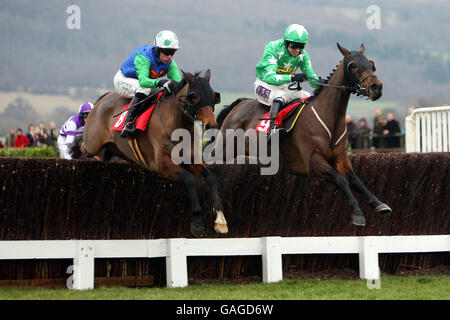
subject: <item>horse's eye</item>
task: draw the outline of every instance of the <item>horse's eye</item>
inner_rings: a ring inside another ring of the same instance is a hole
[[[193,105],[194,103],[194,105],[199,103],[201,99],[201,97],[200,93],[196,92],[193,92],[188,95],[188,98]]]
[[[349,66],[347,67],[349,71],[354,72],[355,72],[358,66],[357,63],[353,62],[351,62],[347,65]]]

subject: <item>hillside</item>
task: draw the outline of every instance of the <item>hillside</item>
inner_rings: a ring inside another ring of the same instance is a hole
[[[366,45],[366,56],[375,61],[378,76],[384,85],[384,93],[380,103],[394,101],[406,109],[409,100],[433,99],[450,104],[450,77],[449,40],[450,21],[447,14],[450,10],[450,2],[444,0],[426,1],[379,1],[381,28],[370,30],[365,23],[370,15],[365,11],[372,3],[368,1],[316,1],[306,4],[293,0],[282,0],[275,2],[255,0],[208,1],[200,0],[147,1],[139,0],[125,2],[117,0],[75,1],[80,9],[80,29],[69,30],[65,24],[71,15],[65,11],[74,1],[30,0],[0,2],[0,91],[22,91],[30,93],[68,95],[69,88],[112,88],[112,78],[122,62],[132,51],[142,44],[152,44],[154,35],[161,29],[171,29],[179,36],[181,48],[174,58],[182,69],[190,72],[211,69],[213,89],[223,92],[251,92],[254,79],[254,69],[266,42],[280,38],[288,24],[299,23],[307,27],[311,39],[307,47],[316,72],[325,78],[341,58],[336,42],[352,50],[357,50],[362,42]]]

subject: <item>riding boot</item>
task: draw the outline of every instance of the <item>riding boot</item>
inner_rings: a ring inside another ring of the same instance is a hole
[[[141,104],[137,105],[140,102],[148,96],[143,93],[136,93],[131,102],[128,110],[126,118],[124,127],[121,132],[120,137],[125,138],[130,137],[134,137],[135,135],[135,122],[139,112],[140,111],[142,106]]]
[[[277,124],[275,123],[275,119],[277,116],[279,111],[282,107],[284,105],[284,101],[281,99],[277,99],[273,100],[270,111],[270,129],[268,137],[268,141],[270,141],[272,134],[274,134],[275,130],[279,128]]]

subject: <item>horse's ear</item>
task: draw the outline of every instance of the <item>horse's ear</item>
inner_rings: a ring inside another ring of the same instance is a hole
[[[364,54],[365,48],[363,44],[361,44],[360,51],[361,54]]]
[[[337,46],[340,51],[343,55],[345,57],[347,57],[351,55],[351,53],[345,48],[339,45],[341,44],[337,43]]]
[[[208,69],[205,73],[205,77],[208,82],[210,82],[211,74],[210,69]]]
[[[196,81],[195,80],[195,79],[193,75],[192,74],[183,72],[183,76],[185,80],[186,78],[186,81],[190,84]]]

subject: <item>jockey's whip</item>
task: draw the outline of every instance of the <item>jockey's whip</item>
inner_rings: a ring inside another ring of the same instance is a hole
[[[158,94],[159,94],[160,90],[153,94],[148,96],[144,99],[140,101],[131,107],[134,108],[142,103],[147,101],[152,98]],[[122,111],[114,115],[113,118],[115,118],[125,112],[130,110],[130,108],[127,109]]]

